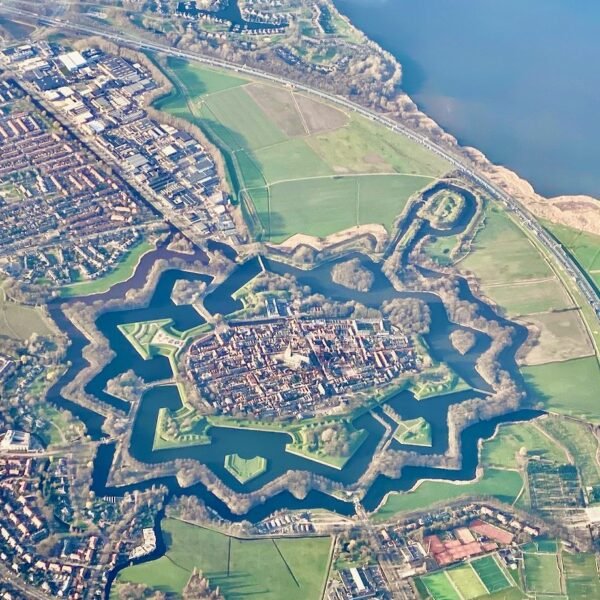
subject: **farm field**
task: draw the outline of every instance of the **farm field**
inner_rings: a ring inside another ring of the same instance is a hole
[[[129,567],[120,572],[110,598],[118,598],[118,583],[125,581],[143,583],[156,590],[179,597],[194,568],[200,569],[213,587],[219,586],[222,594],[229,600],[238,600],[250,596],[268,600],[320,600],[328,570],[331,540],[325,537],[312,538],[241,540],[198,526],[167,518],[162,525],[167,541],[167,554],[157,560]]]
[[[493,496],[510,505],[517,497],[523,485],[522,476],[517,472],[490,468],[486,468],[482,478],[478,481],[458,485],[448,481],[424,481],[413,491],[402,493],[390,493],[375,515],[376,520],[381,521],[392,518],[396,513],[418,510],[439,502],[445,502],[459,497],[485,495]]]
[[[536,553],[524,552],[524,561],[525,583],[527,591],[537,594],[559,594],[563,593],[558,562],[561,558],[555,553]]]
[[[580,310],[565,310],[557,312],[550,312],[523,317],[522,321],[539,332],[539,337],[535,346],[529,350],[523,360],[524,364],[531,365],[543,364],[594,355],[594,349],[588,333],[582,320]]]
[[[41,308],[21,304],[14,302],[7,298],[2,283],[0,283],[0,336],[6,336],[11,338],[24,340],[29,338],[34,333],[45,336],[52,336],[54,332],[48,320],[44,314]]]
[[[598,289],[600,289],[600,236],[595,235],[573,228],[545,221],[544,225],[565,247],[576,260],[584,270],[588,273]]]
[[[485,293],[494,299],[492,284],[505,284],[534,279],[547,279],[552,276],[552,272],[542,256],[525,235],[506,213],[494,206],[488,205],[485,210],[485,226],[476,234],[472,250],[468,256],[460,263],[461,270],[473,272],[482,284]],[[510,303],[503,308],[511,311]],[[502,256],[502,261],[498,260],[498,256]]]
[[[485,443],[482,452],[482,463],[494,467],[515,468],[517,464],[516,456],[524,448],[529,456],[540,456],[545,459],[561,463],[568,461],[565,451],[557,444],[553,442],[531,422],[517,423],[500,426],[496,436]]]
[[[566,589],[569,600],[585,600],[595,598],[600,598],[600,577],[598,573],[595,555],[591,553],[569,554],[563,553],[562,557],[566,580]]]
[[[187,119],[199,126],[223,154],[234,193],[239,197],[244,190],[245,213],[254,216],[249,223],[255,237],[280,242],[297,233],[323,237],[357,225],[380,224],[389,229],[411,195],[433,182],[449,169],[446,162],[408,139],[355,115],[349,115],[337,108],[285,88],[232,77],[175,59],[167,59],[168,73],[178,89],[155,104],[158,108]]]
[[[142,256],[154,249],[154,247],[150,242],[144,241],[131,249],[123,258],[116,268],[112,270],[104,276],[94,280],[78,282],[64,286],[60,289],[60,295],[65,298],[89,295],[105,292],[116,284],[127,280],[132,276]]]
[[[506,308],[506,313],[509,318],[572,308],[575,307],[561,284],[555,278],[543,280],[526,281],[498,285],[484,286],[484,293],[501,306]]]
[[[600,367],[595,357],[587,357],[556,363],[522,368],[530,400],[534,405],[541,404],[545,409],[573,416],[580,417],[595,423],[600,422],[600,412],[597,391],[600,387]]]

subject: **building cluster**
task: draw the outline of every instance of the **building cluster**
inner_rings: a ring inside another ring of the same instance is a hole
[[[312,415],[337,406],[358,392],[387,385],[403,374],[419,372],[420,366],[419,358],[410,340],[396,328],[383,320],[317,319],[290,317],[259,322],[234,324],[227,328],[200,339],[191,345],[187,357],[187,373],[197,384],[202,395],[223,414],[250,414],[258,418]]]
[[[252,534],[267,535],[314,534],[316,530],[309,512],[298,512],[279,515],[274,515],[253,526],[251,530]]]
[[[41,462],[34,458],[0,457],[0,544],[0,570],[4,569],[28,585],[38,588],[46,594],[75,600],[90,597],[100,588],[99,573],[95,568],[101,543],[99,537],[92,535],[68,538],[61,551],[54,552],[47,556],[40,554],[36,545],[50,535],[50,527],[38,504],[39,482],[39,471],[43,468]]]
[[[153,528],[144,528],[142,531],[142,543],[132,549],[129,554],[129,559],[131,560],[140,558],[146,556],[151,553],[156,549],[156,535]]]
[[[152,204],[164,213],[172,213],[200,235],[209,234],[239,241],[227,198],[220,189],[220,180],[214,160],[202,145],[188,132],[150,117],[145,106],[147,94],[159,88],[150,71],[139,63],[95,49],[70,52],[57,44],[41,42],[35,44],[9,48],[0,52],[0,62],[19,75],[19,82],[9,79],[0,83],[0,143],[3,147],[0,163],[0,218],[5,226],[0,234],[0,251],[10,259],[6,269],[12,275],[29,281],[46,280],[52,283],[64,284],[99,277],[112,268],[142,237],[141,228],[158,219]]]

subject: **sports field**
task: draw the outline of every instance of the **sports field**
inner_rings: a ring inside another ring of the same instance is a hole
[[[331,547],[331,539],[327,537],[241,540],[201,527],[168,518],[161,524],[167,541],[167,553],[160,559],[129,567],[120,572],[115,586],[111,589],[111,599],[117,599],[118,582],[125,581],[143,583],[156,590],[179,597],[194,568],[201,570],[213,588],[218,586],[223,596],[230,600],[240,600],[244,598],[259,598],[266,600],[319,600],[322,595],[328,572]]]
[[[235,194],[247,203],[244,210],[255,237],[280,242],[296,233],[323,237],[356,225],[380,224],[390,229],[411,195],[420,190],[445,173],[449,167],[446,162],[414,142],[365,119],[284,87],[250,81],[187,63],[178,59],[168,59],[168,73],[176,88],[174,93],[160,100],[156,107],[194,122],[223,153]]]
[[[420,580],[433,600],[472,600],[476,598],[485,597],[491,594],[495,595],[514,586],[514,582],[508,577],[493,554],[470,562],[461,564],[420,578]]]
[[[534,553],[526,552],[524,555],[524,562],[525,584],[527,591],[537,594],[559,594],[563,593],[558,562],[561,558],[555,553]]]
[[[600,422],[600,410],[597,391],[600,387],[600,367],[595,357],[588,357],[544,365],[526,367],[522,369],[530,400],[535,404],[540,403],[545,409],[569,415],[581,417],[591,422]]]

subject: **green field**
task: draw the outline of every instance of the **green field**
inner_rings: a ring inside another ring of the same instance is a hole
[[[322,595],[328,572],[331,547],[331,539],[325,537],[303,538],[241,540],[207,529],[169,518],[163,521],[162,526],[167,545],[166,555],[156,560],[126,568],[118,574],[117,583],[111,591],[111,598],[117,598],[116,589],[118,582],[127,581],[145,584],[152,588],[181,598],[181,592],[195,567],[201,570],[213,588],[218,586],[227,600],[239,600],[243,598],[252,597],[268,600],[319,600]]]
[[[560,282],[555,279],[549,279],[540,281],[528,281],[489,286],[485,286],[485,293],[491,297],[497,304],[505,308],[508,317],[527,315],[571,308],[574,306]]]
[[[398,424],[398,428],[394,436],[399,443],[408,445],[427,446],[432,446],[432,438],[431,425],[423,418],[421,417],[416,419],[403,421]]]
[[[568,462],[565,452],[558,444],[554,443],[538,429],[533,422],[521,423],[508,424],[500,426],[495,437],[484,444],[482,452],[482,463],[492,467],[515,468],[517,464],[517,455],[524,448],[528,456],[537,456],[560,463]]]
[[[595,357],[589,357],[556,363],[522,368],[530,401],[534,404],[540,404],[547,410],[583,418],[591,422],[600,422],[600,408],[598,404],[598,391],[600,387],[600,367]]]
[[[34,333],[44,336],[52,336],[54,332],[49,322],[41,308],[20,304],[12,301],[7,298],[3,286],[0,284],[0,336],[5,336],[16,339],[26,340]]]
[[[571,554],[563,553],[562,557],[566,580],[566,589],[569,600],[586,600],[594,598],[600,598],[600,579],[597,568],[596,557],[593,553],[589,553]]]
[[[255,236],[280,242],[297,232],[322,237],[359,224],[381,224],[390,229],[409,198],[449,169],[447,163],[412,141],[355,115],[348,115],[336,108],[285,88],[243,80],[173,59],[168,59],[168,72],[177,90],[157,103],[157,107],[188,120],[199,126],[224,155],[229,180],[237,197],[246,189],[252,205],[245,205],[245,212]]]
[[[448,570],[447,574],[459,591],[461,596],[466,600],[470,600],[487,594],[487,589],[469,564],[463,564]]]
[[[512,504],[517,497],[523,485],[522,477],[518,472],[488,468],[484,470],[484,475],[479,481],[462,484],[455,484],[445,481],[424,481],[413,491],[402,493],[390,493],[375,515],[375,520],[386,520],[401,512],[415,511],[440,502],[446,502],[460,497],[473,496],[493,496],[506,503]]]
[[[155,352],[152,342],[158,331],[162,329],[166,326],[172,323],[172,319],[161,319],[163,320],[140,322],[118,325],[117,327],[139,354],[146,360],[150,358]]]
[[[583,423],[554,416],[539,421],[543,428],[566,447],[573,457],[576,464],[580,471],[584,486],[594,488],[595,495],[600,501],[600,466],[596,459],[598,447],[598,441],[592,432],[589,426]]]
[[[64,286],[60,290],[60,295],[65,298],[102,293],[107,291],[116,284],[128,280],[132,276],[142,256],[154,249],[154,245],[147,241],[143,241],[134,247],[124,255],[123,259],[119,262],[117,267],[105,275],[93,280],[79,282]]]
[[[505,589],[514,584],[506,576],[504,571],[499,565],[494,556],[487,556],[476,560],[470,563],[473,568],[489,592],[494,593]]]
[[[577,229],[545,221],[544,225],[565,247],[595,283],[596,287],[600,290],[600,236],[581,231]]]
[[[245,459],[237,454],[229,454],[225,456],[224,465],[227,471],[233,475],[240,483],[244,484],[266,472],[267,468],[267,461],[264,457],[258,456],[249,459]]]
[[[552,272],[544,259],[526,236],[504,211],[497,207],[488,205],[485,210],[485,226],[476,235],[471,253],[461,263],[461,269],[472,271],[481,282],[487,295],[493,298],[493,284],[506,284],[524,280],[542,278],[546,279],[552,276]],[[504,306],[509,311],[511,306]]]
[[[563,591],[561,587],[560,574],[558,563],[559,557],[554,553],[530,553],[528,552],[524,554],[524,561],[525,583],[527,591],[539,594],[561,594]]]
[[[500,600],[500,598],[518,598],[522,596],[519,590],[514,587],[513,581],[508,578],[503,569],[497,561],[494,555],[485,557],[455,566],[418,578],[417,582],[420,589],[424,588],[429,596],[434,600],[472,600],[476,598],[492,598]]]

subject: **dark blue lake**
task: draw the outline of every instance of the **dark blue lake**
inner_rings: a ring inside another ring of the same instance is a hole
[[[538,192],[548,196],[582,193],[600,197],[600,112],[597,107],[600,97],[600,34],[600,2],[593,0],[335,0],[337,8],[371,38],[396,56],[404,68],[403,87],[422,109],[464,144],[478,147],[494,162],[508,166],[532,183]]]

